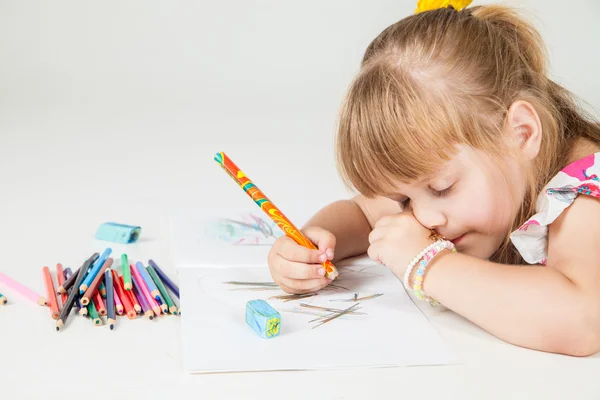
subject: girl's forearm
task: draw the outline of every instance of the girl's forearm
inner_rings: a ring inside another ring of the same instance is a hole
[[[327,230],[334,234],[336,238],[335,256],[334,261],[362,254],[366,252],[369,244],[368,238],[371,228],[363,212],[357,204],[352,200],[341,200],[328,205],[315,214],[305,225],[304,228],[311,226],[317,226]]]
[[[442,255],[433,262],[426,276],[423,288],[428,295],[503,340],[521,346],[544,351],[576,355],[585,355],[591,351],[590,347],[597,346],[598,338],[594,332],[599,328],[597,318],[589,312],[590,304],[583,292],[560,272],[552,268],[539,266],[518,266],[497,264],[456,253]]]

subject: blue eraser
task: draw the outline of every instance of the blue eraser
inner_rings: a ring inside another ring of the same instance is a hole
[[[280,332],[281,318],[280,314],[265,301],[263,300],[250,300],[246,306],[246,323],[259,335],[264,338],[270,338],[278,336]]]
[[[141,233],[141,227],[137,226],[133,226],[111,222],[110,222],[99,225],[96,234],[96,239],[111,242],[127,244],[134,243],[137,241]]]

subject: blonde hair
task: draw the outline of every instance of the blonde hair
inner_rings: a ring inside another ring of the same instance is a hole
[[[368,197],[385,194],[397,181],[410,182],[436,172],[453,156],[457,144],[465,144],[485,152],[497,160],[512,154],[502,133],[508,108],[518,99],[532,103],[541,120],[543,135],[540,152],[527,176],[527,188],[522,204],[512,224],[512,232],[534,213],[536,196],[545,185],[567,162],[572,141],[579,136],[600,144],[600,127],[584,114],[568,91],[548,78],[546,51],[542,39],[536,30],[513,10],[503,6],[477,6],[457,11],[451,8],[443,8],[412,15],[388,27],[367,48],[358,75],[351,85],[341,110],[336,147],[338,167],[344,182]],[[511,244],[507,234],[505,242],[492,258],[496,261],[508,263],[523,263],[522,259]]]

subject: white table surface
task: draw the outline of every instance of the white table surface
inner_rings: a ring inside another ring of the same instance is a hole
[[[143,226],[142,237],[134,252],[144,259],[153,258],[173,277],[167,218],[181,209],[227,205],[228,201],[211,192],[211,182],[227,178],[211,159],[215,151],[225,151],[292,219],[349,194],[341,186],[334,167],[332,141],[336,110],[368,41],[386,25],[413,10],[413,2],[391,1],[373,2],[306,2],[283,5],[265,1],[185,4],[122,2],[104,6],[83,2],[42,4],[2,1],[0,7],[0,270],[44,294],[41,268],[59,263],[74,269],[93,251],[102,251],[93,238],[96,226],[109,220]],[[189,375],[181,370],[180,320],[166,316],[155,321],[119,319],[116,331],[95,327],[87,320],[72,316],[65,331],[56,333],[47,309],[10,295],[10,306],[0,307],[0,397],[17,399],[68,398],[79,392],[89,398],[286,398],[367,399],[376,396],[393,398],[528,399],[600,398],[600,356],[574,358],[522,349],[500,341],[451,312],[441,312],[419,305],[461,360],[459,365],[349,370],[237,374]],[[576,46],[585,46],[571,29],[551,30],[559,15],[574,26],[587,25],[597,39],[600,29],[590,25],[598,3],[581,1],[582,10],[563,10],[558,2],[523,2],[544,18],[559,66]],[[567,82],[596,107],[600,104],[592,79],[581,76]],[[565,67],[556,74],[570,77]]]

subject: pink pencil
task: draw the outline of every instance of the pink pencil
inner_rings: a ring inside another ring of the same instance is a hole
[[[118,316],[119,315],[123,315],[124,312],[124,308],[118,295],[117,291],[113,286],[114,296],[114,300],[116,304],[116,308]],[[108,287],[107,290],[109,290]]]
[[[161,314],[161,309],[157,302],[152,296],[145,283],[145,282],[133,264],[130,267],[133,276],[136,280],[142,292],[142,295],[145,296],[150,306],[154,312],[157,316]]]
[[[2,273],[0,273],[0,282],[2,282],[9,288],[14,290],[25,297],[34,302],[42,306],[47,305],[46,299],[23,285],[15,281]]]

